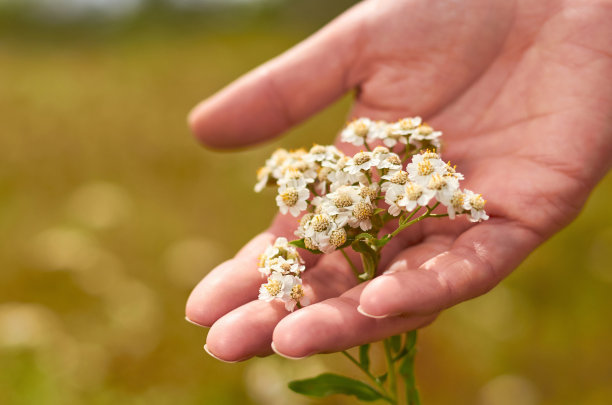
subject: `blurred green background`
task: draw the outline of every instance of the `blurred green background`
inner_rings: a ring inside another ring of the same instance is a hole
[[[228,257],[267,223],[276,210],[270,196],[252,196],[255,170],[278,144],[288,147],[330,142],[346,115],[350,99],[343,100],[274,143],[235,153],[212,152],[200,148],[187,131],[185,119],[190,107],[235,78],[305,38],[350,5],[352,1],[144,0],[0,0],[0,389],[0,404],[352,404],[338,396],[318,403],[291,394],[285,386],[290,378],[311,376],[325,370],[356,374],[338,355],[324,355],[297,362],[274,357],[230,365],[209,358],[202,349],[205,331],[184,321],[184,303],[193,285],[216,264]],[[424,404],[534,405],[539,404],[612,404],[612,246],[612,179],[609,174],[594,192],[579,219],[535,252],[512,276],[487,295],[447,311],[420,335],[417,374]],[[252,215],[230,218],[248,198]]]

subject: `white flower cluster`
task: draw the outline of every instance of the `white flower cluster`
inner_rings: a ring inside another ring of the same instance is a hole
[[[300,240],[299,245],[315,252],[330,253],[350,245],[358,239],[365,237],[375,239],[385,224],[399,216],[400,224],[406,223],[422,209],[426,216],[447,216],[453,220],[458,214],[466,214],[470,221],[476,222],[489,219],[484,209],[485,201],[481,195],[460,188],[460,182],[464,177],[449,163],[445,163],[434,149],[418,149],[423,145],[438,145],[441,133],[422,123],[420,117],[389,123],[361,118],[349,123],[342,133],[342,140],[357,145],[364,145],[367,150],[347,156],[333,146],[314,145],[309,151],[302,149],[295,151],[277,150],[260,170],[255,190],[260,191],[267,185],[276,185],[279,191],[275,199],[281,213],[302,216],[295,234]],[[283,301],[291,311],[303,296],[300,275],[304,268],[294,245],[289,244],[286,239],[280,238],[263,254],[259,269],[269,280],[260,288],[259,298],[268,301],[277,298]],[[399,155],[391,150],[398,142],[415,148],[401,148],[401,153],[407,155],[405,165]],[[433,211],[439,205],[446,207],[447,214],[438,214]],[[368,142],[384,143],[371,149]]]
[[[396,122],[390,123],[383,121],[373,121],[367,118],[359,118],[347,124],[346,128],[342,131],[341,136],[342,141],[358,146],[366,145],[380,140],[386,146],[393,149],[397,144],[410,145],[414,146],[416,150],[428,147],[440,148],[440,143],[439,138],[443,133],[439,131],[434,131],[432,127],[422,122],[421,117],[414,117],[412,118],[405,118]]]
[[[386,191],[385,201],[389,206],[388,210],[389,214],[396,216],[404,212],[410,212],[418,208],[428,206],[433,200],[447,207],[448,216],[453,220],[457,214],[467,213],[471,222],[478,222],[489,218],[484,209],[485,201],[480,194],[476,195],[470,190],[461,191],[458,182],[464,178],[462,174],[457,172],[449,163],[444,163],[436,152],[425,151],[413,156],[411,163],[407,163],[406,170],[399,170],[382,176],[382,180],[389,180],[381,186]]]
[[[285,303],[285,308],[289,311],[293,311],[298,304],[303,305],[308,305],[308,300],[304,296],[304,292],[302,284],[301,275],[305,268],[302,260],[295,246],[289,244],[286,238],[277,238],[274,244],[268,247],[264,253],[260,256],[259,266],[259,270],[263,275],[267,277],[267,282],[261,285],[259,292],[259,299],[269,302],[275,299],[278,299]]]

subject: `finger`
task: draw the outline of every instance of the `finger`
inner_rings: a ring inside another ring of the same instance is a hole
[[[206,349],[213,356],[224,361],[235,361],[244,360],[256,355],[261,356],[271,354],[272,335],[276,326],[282,319],[292,314],[286,311],[282,303],[276,302],[267,302],[255,300],[236,309],[224,316],[212,325],[207,337]],[[358,280],[340,251],[327,255],[323,255],[313,268],[307,268],[302,277],[306,296],[313,304],[333,297],[337,297],[356,285]],[[381,263],[389,263],[389,257],[394,257],[401,249],[401,245],[406,241],[396,240],[386,246],[385,256],[381,259]],[[359,268],[359,255],[352,251],[347,252],[354,264]],[[295,312],[304,311],[307,307]]]
[[[319,304],[308,307],[286,318],[279,324],[274,332],[274,345],[277,352],[285,357],[302,357],[321,352],[331,352],[378,340],[388,336],[423,326],[432,321],[436,315],[408,318],[393,318],[391,322],[382,321],[378,323],[375,319],[359,314],[359,296],[367,284],[365,283],[344,293],[341,297],[329,299]],[[403,260],[413,266],[417,266],[439,253],[439,239],[434,237],[402,251]],[[388,252],[390,257],[397,256],[401,250],[400,245],[395,245],[391,243],[386,247],[393,250]],[[381,261],[381,267],[386,267],[392,261],[388,260]],[[324,322],[325,328],[318,326],[320,322]],[[297,339],[295,335],[300,335],[302,339]]]
[[[252,300],[257,298],[258,289],[263,280],[261,273],[257,270],[259,257],[269,245],[273,244],[277,237],[284,236],[291,241],[296,222],[293,217],[279,215],[269,229],[254,238],[239,251],[235,257],[219,265],[204,277],[191,293],[186,304],[186,316],[188,320],[202,326],[210,326],[218,319],[230,311]],[[307,252],[302,255],[308,265],[312,266],[318,260],[315,256]]]
[[[389,267],[396,271],[374,279],[364,290],[360,298],[360,307],[364,313],[377,317],[382,317],[400,313],[407,314],[426,314],[444,309],[466,300],[483,294],[495,286],[512,270],[542,241],[542,237],[533,231],[510,222],[493,219],[470,228],[451,243],[447,240],[438,240],[441,252],[417,267],[401,260],[396,261]]]
[[[340,297],[329,299],[314,305],[305,308],[283,319],[274,330],[273,339],[273,349],[280,355],[291,358],[301,358],[318,353],[336,352],[367,343],[377,341],[390,336],[425,326],[435,319],[436,314],[378,319],[365,316],[358,311],[359,295],[365,286],[362,284]]]
[[[198,139],[205,144],[214,147],[232,147],[258,142],[277,134],[297,123],[329,104],[356,84],[347,81],[346,74],[355,50],[355,29],[359,21],[356,16],[359,5],[341,16],[309,38],[283,54],[250,72],[194,108],[189,117],[190,127]]]
[[[276,300],[269,302],[254,300],[228,313],[213,324],[207,336],[206,350],[213,356],[224,361],[237,361],[244,360],[256,355],[263,356],[271,353],[272,334],[278,322],[289,314],[282,302]],[[325,256],[312,268],[307,270],[302,277],[306,296],[311,302],[315,302],[339,295],[356,284],[356,279],[349,267],[339,252]],[[305,310],[301,309],[296,312]]]

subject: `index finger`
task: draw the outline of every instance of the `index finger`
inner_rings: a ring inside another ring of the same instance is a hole
[[[190,127],[198,139],[206,145],[219,148],[232,147],[259,142],[277,134],[308,117],[337,99],[356,84],[349,81],[347,71],[351,65],[359,20],[360,4],[342,15],[309,38],[283,54],[248,73],[194,108],[189,117]]]

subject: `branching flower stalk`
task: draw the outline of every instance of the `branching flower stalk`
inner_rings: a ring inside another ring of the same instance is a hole
[[[346,155],[334,146],[314,145],[310,150],[300,149],[292,151],[277,149],[258,172],[255,191],[259,192],[267,186],[277,187],[276,203],[281,213],[299,217],[295,241],[280,237],[260,256],[259,269],[265,279],[259,290],[259,299],[267,301],[281,300],[289,312],[311,303],[303,288],[301,275],[306,270],[298,249],[304,249],[316,254],[342,254],[360,284],[377,276],[382,250],[385,245],[405,229],[421,221],[431,218],[466,216],[472,222],[487,220],[488,216],[484,210],[485,202],[481,195],[459,187],[464,177],[450,162],[445,163],[439,154],[441,134],[415,116],[390,123],[361,118],[348,123],[341,135],[341,140],[364,149],[351,156]],[[382,399],[391,404],[399,404],[398,377],[402,379],[405,387],[405,404],[420,404],[414,376],[416,331],[410,331],[403,335],[394,336],[383,341],[387,370],[383,375],[376,375],[370,370],[369,344],[359,347],[359,359],[344,351],[344,355],[364,372],[374,386],[343,376],[327,373],[311,379],[291,382],[290,388],[303,394],[314,396],[344,393],[365,401]],[[350,248],[361,256],[361,265],[353,263],[346,251]]]

